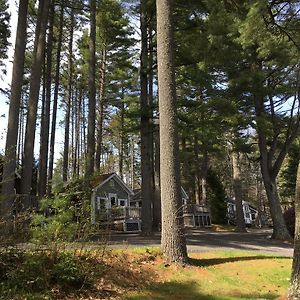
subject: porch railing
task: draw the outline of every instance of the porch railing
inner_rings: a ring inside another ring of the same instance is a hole
[[[141,208],[137,207],[112,207],[114,208],[104,209],[99,211],[99,216],[101,220],[108,219],[137,219],[141,218]]]
[[[204,205],[192,204],[186,204],[185,206],[184,204],[183,211],[184,213],[199,214],[209,214],[210,212],[208,206]]]

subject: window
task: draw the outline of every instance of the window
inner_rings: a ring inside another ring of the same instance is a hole
[[[115,206],[116,204],[116,198],[115,197],[111,197],[110,200],[111,202],[111,206]]]
[[[122,207],[127,206],[127,200],[125,199],[119,199],[118,203],[119,201],[119,206],[124,206]]]
[[[106,207],[106,198],[98,197],[96,199],[96,206],[98,210],[103,209],[107,208]]]
[[[110,207],[116,206],[118,204],[117,199],[117,194],[114,194],[110,193],[109,196],[109,201]]]

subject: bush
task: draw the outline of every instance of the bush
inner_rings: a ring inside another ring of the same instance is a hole
[[[73,240],[76,233],[77,223],[74,219],[74,214],[75,208],[69,200],[67,196],[58,195],[53,199],[46,198],[41,201],[41,207],[42,213],[36,214],[34,215],[33,220],[31,224],[32,228],[32,241],[38,244],[45,244],[54,242],[67,241]]]
[[[47,283],[49,280],[47,269],[48,264],[49,266],[49,261],[47,257],[42,255],[27,254],[23,254],[22,260],[20,264],[15,268],[11,270],[6,274],[8,286],[18,291],[34,292],[41,291],[47,289]]]
[[[70,182],[66,185],[60,188],[53,197],[42,199],[40,203],[40,212],[33,217],[32,226],[32,241],[39,244],[45,244],[53,242],[81,240],[85,240],[91,235],[95,234],[95,228],[91,226],[90,215],[90,209],[91,187],[90,180],[82,179]]]
[[[56,264],[54,265],[53,272],[53,279],[60,285],[64,287],[70,287],[79,288],[83,285],[84,281],[84,274],[81,268],[80,267],[78,258],[77,258],[71,254],[66,252],[62,253],[61,253],[57,260]]]
[[[46,299],[32,296],[40,294],[46,295],[54,286],[61,291],[76,290],[80,289],[85,283],[85,277],[89,275],[85,266],[85,260],[81,261],[78,257],[66,251],[62,252],[32,251],[31,253],[13,250],[8,252],[0,253],[0,265],[1,269],[0,278],[0,299],[19,299],[14,297],[19,294],[25,297],[20,299]]]

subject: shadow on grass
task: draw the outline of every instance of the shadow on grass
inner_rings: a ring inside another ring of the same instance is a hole
[[[232,257],[220,258],[202,259],[189,258],[189,264],[193,266],[202,267],[207,267],[215,265],[218,265],[226,263],[244,261],[257,260],[276,259],[290,259],[289,257],[279,256],[243,256],[239,257]]]
[[[144,289],[140,292],[132,294],[128,294],[125,299],[130,300],[163,300],[161,299],[168,300],[205,300],[218,300],[241,299],[274,299],[281,295],[271,293],[267,293],[261,294],[253,292],[253,293],[246,294],[235,292],[234,295],[208,295],[202,292],[199,282],[192,281],[183,283],[172,281],[173,282],[156,283]]]

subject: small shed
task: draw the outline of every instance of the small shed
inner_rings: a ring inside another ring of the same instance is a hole
[[[130,207],[130,201],[134,194],[133,192],[120,177],[115,173],[110,173],[108,174],[103,174],[96,178],[91,199],[91,219],[93,224],[109,224],[113,229],[117,229],[125,231],[141,231],[140,209],[136,208]]]

